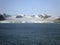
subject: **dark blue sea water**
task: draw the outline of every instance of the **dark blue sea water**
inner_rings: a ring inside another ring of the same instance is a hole
[[[40,24],[36,23],[32,24],[34,23],[29,24],[31,23],[27,24],[29,23],[21,24],[15,24],[17,23],[13,24],[9,23],[11,24],[0,24],[0,45],[60,45],[60,24],[48,24],[50,23],[46,24],[48,23],[43,24],[45,23]]]

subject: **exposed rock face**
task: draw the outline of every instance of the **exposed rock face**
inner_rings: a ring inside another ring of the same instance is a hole
[[[60,23],[60,17],[56,19],[53,21],[56,23]]]
[[[5,20],[4,16],[0,14],[0,21]]]
[[[22,18],[22,16],[16,16],[16,18]]]

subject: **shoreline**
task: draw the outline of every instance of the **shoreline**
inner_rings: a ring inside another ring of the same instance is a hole
[[[5,21],[0,21],[0,23],[55,23],[52,21],[53,22],[47,21],[21,21],[17,20],[19,21],[13,20],[8,20],[10,21],[7,20],[3,20]]]

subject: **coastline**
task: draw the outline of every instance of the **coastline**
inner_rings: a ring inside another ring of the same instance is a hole
[[[55,23],[54,19],[55,20],[59,18],[58,16],[56,18],[55,16],[44,15],[44,16],[43,15],[32,15],[32,16],[27,16],[27,15],[17,15],[17,16],[15,15],[15,16],[10,16],[10,17],[8,16],[8,17],[4,17],[5,18],[5,20],[0,21],[0,23]],[[2,17],[1,19],[3,19]],[[3,17],[3,16],[2,16]],[[56,23],[57,23],[57,22]]]
[[[55,22],[45,21],[21,21],[11,20],[7,21],[9,20],[3,20],[5,21],[0,21],[0,23],[53,23]]]

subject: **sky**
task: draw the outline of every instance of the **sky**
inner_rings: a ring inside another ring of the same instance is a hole
[[[57,15],[55,16],[60,16],[60,0],[0,0],[0,13],[3,14],[4,13],[12,15],[20,14],[31,15],[45,14],[53,15],[53,16]]]

